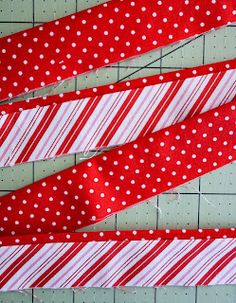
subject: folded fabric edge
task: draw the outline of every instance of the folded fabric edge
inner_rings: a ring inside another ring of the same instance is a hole
[[[232,228],[228,228],[190,229],[174,229],[152,230],[154,229],[146,230],[127,230],[105,231],[96,231],[80,232],[82,231],[64,233],[34,234],[25,235],[0,237],[0,247],[7,246],[34,244],[34,245],[46,243],[52,243],[61,242],[65,243],[74,242],[89,242],[94,241],[98,242],[103,241],[111,241],[152,240],[161,239],[166,240],[183,239],[208,239],[231,238],[236,238],[236,230],[233,226]]]
[[[231,60],[227,60],[211,64],[197,66],[192,68],[188,68],[169,72],[152,76],[138,78],[133,80],[119,82],[101,86],[69,92],[48,96],[42,97],[30,98],[26,100],[9,103],[0,105],[0,117],[7,114],[11,113],[20,112],[24,110],[50,105],[60,104],[66,102],[83,99],[83,98],[99,96],[101,95],[123,91],[130,90],[137,88],[147,87],[153,85],[165,83],[171,81],[177,81],[185,79],[209,74],[213,74],[221,71],[232,70],[236,68],[236,58]]]
[[[236,272],[235,263],[236,243],[235,234],[228,237],[225,233],[222,238],[211,238],[212,229],[206,238],[196,239],[192,237],[185,239],[174,238],[170,239],[159,237],[152,239],[135,239],[94,241],[82,242],[75,241],[64,242],[28,244],[0,247],[0,253],[4,261],[0,278],[0,291],[36,288],[62,288],[95,287],[107,288],[125,286],[149,287],[170,286],[223,285],[235,284],[235,276]]]

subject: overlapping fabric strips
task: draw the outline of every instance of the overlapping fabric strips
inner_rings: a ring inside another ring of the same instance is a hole
[[[152,287],[168,285],[181,286],[229,284],[236,284],[236,265],[235,261],[236,253],[236,233],[234,229],[229,230],[213,230],[151,231],[125,231],[52,235],[35,237],[26,237],[1,239],[6,242],[0,248],[1,259],[0,264],[0,290],[13,290],[33,288],[62,288],[135,286]]]
[[[24,188],[0,198],[1,207],[0,212],[0,235],[8,235],[71,231],[103,220],[107,217],[129,206],[133,205],[165,191],[169,190],[231,162],[236,159],[236,137],[235,133],[236,113],[236,99],[227,104],[159,131],[145,136],[106,153],[94,157],[78,165],[48,177]]]
[[[236,61],[232,60],[219,63],[118,84],[4,105],[0,106],[0,165],[5,166],[107,147],[121,146],[0,198],[0,290],[14,290],[38,287],[51,288],[140,286],[151,287],[165,285],[186,286],[201,285],[236,284],[236,244],[235,229],[182,231],[125,231],[90,233],[71,233],[77,229],[103,220],[115,213],[158,194],[176,187],[215,169],[236,160],[236,101],[235,97],[236,75]],[[126,59],[236,21],[234,1],[163,1],[150,0],[146,6],[142,0],[114,0],[97,7],[0,39],[0,97],[1,101],[118,61]]]
[[[236,5],[234,0],[221,0],[213,1],[205,0],[191,1],[181,0],[177,1],[167,0],[163,1],[149,0],[147,4],[142,0],[113,0],[106,3],[60,19],[0,39],[0,100],[8,99],[41,87],[64,80],[94,69],[145,53],[152,50],[226,25],[236,21],[235,9]]]
[[[236,79],[236,59],[223,62],[160,75],[135,80],[120,84],[110,85],[94,89],[54,96],[44,99],[38,98],[29,102],[19,102],[0,106],[0,138],[1,142],[0,151],[0,166],[6,166],[26,162],[45,159],[63,155],[109,147],[116,146],[132,141],[147,134],[154,132],[231,101],[235,97]]]

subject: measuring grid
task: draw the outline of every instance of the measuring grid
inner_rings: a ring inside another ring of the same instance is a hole
[[[235,172],[236,164],[231,164],[177,189],[171,192],[163,194],[144,203],[124,211],[92,227],[82,230],[144,229],[169,228],[205,228],[234,227],[236,222],[236,176]],[[178,69],[235,58],[236,34],[235,26],[231,25],[226,28],[168,47],[116,64],[62,83],[57,87],[44,88],[29,96],[57,93],[112,83],[126,79],[130,79],[167,72]],[[58,290],[37,290],[22,292],[0,293],[0,303],[27,303],[31,302],[60,303],[103,303],[159,303],[171,302],[182,303],[197,303],[220,302],[231,303],[236,302],[236,286],[217,286],[213,287],[164,287],[156,289],[152,288],[106,289]],[[61,17],[106,1],[106,0],[10,0],[0,0],[0,37]],[[0,196],[80,162],[85,155],[70,156],[0,169]]]

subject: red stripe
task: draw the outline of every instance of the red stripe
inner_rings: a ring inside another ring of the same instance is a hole
[[[78,267],[80,268],[76,268],[76,270],[69,276],[67,278],[61,285],[61,287],[65,287],[69,285],[71,285],[72,281],[76,278],[78,274],[82,271],[89,265],[91,260],[91,256],[87,258],[85,254],[84,259],[84,261],[82,257],[83,263]],[[93,259],[95,259],[100,255],[106,252],[103,252],[110,246],[110,242],[108,241],[104,241],[102,245],[98,245],[98,248],[96,248],[97,244],[96,242],[95,250],[92,255],[93,257]]]
[[[2,288],[17,272],[17,271],[21,269],[23,265],[27,263],[43,246],[43,244],[39,244],[37,245],[32,245],[18,258],[1,274],[2,279],[0,281],[0,288]]]
[[[201,252],[211,244],[214,240],[202,240],[195,246],[177,262],[157,281],[155,282],[155,286],[166,285],[184,268]]]
[[[224,235],[228,238],[236,238],[236,230],[232,229],[222,229],[217,230],[213,229],[202,229],[199,231],[198,229],[181,231],[183,230],[173,230],[169,233],[166,232],[166,230],[153,230],[151,234],[149,230],[139,230],[134,234],[132,230],[123,230],[118,233],[115,231],[103,231],[104,237],[99,236],[100,232],[92,231],[94,232],[86,232],[87,236],[85,239],[82,232],[68,232],[52,233],[42,234],[38,233],[37,238],[37,243],[56,243],[61,242],[65,243],[72,242],[82,242],[101,241],[108,240],[119,241],[123,241],[127,239],[132,240],[139,240],[143,239],[150,240],[155,240],[159,238],[166,240],[172,240],[176,238],[183,240],[189,239],[193,238],[197,240],[200,239],[207,239],[207,237],[214,239],[221,239]],[[21,245],[24,245],[32,243],[32,236],[26,234],[20,237],[20,235],[1,237],[1,246],[15,246],[16,240],[19,240]],[[53,239],[50,238],[53,236]],[[70,237],[68,240],[68,236]]]
[[[44,153],[44,158],[50,157],[50,155],[55,148],[55,147],[60,140],[63,135],[67,129],[69,124],[73,119],[74,117],[78,115],[78,112],[81,106],[82,102],[76,102],[76,104],[73,108],[68,116],[60,125],[60,130],[57,135],[54,139],[49,148],[48,146],[45,155]],[[64,112],[65,110],[66,112],[69,107],[69,112],[70,110],[70,103],[68,107],[64,108]],[[65,143],[64,139],[62,144],[66,144]],[[73,106],[73,103],[72,104]]]
[[[86,243],[74,243],[70,248],[70,249],[65,252],[60,258],[56,260],[56,262],[45,271],[34,283],[32,283],[31,287],[42,287],[51,279],[75,256],[88,244]]]
[[[188,108],[191,103],[193,103],[190,107],[194,107],[196,105],[199,100],[195,101],[195,103],[194,104],[192,100],[197,97],[196,96],[196,95],[199,89],[200,91],[202,86],[205,87],[210,80],[206,80],[207,76],[206,75],[201,77],[188,97],[188,100],[183,104],[182,105],[175,117],[173,121],[173,125],[174,124],[186,118],[185,114],[189,112]],[[192,78],[186,90],[190,89],[189,88],[189,86],[191,86],[194,81],[194,79]]]
[[[20,113],[15,113],[13,114],[8,116],[1,128],[0,141],[1,139],[2,143],[5,141],[10,132],[12,128],[15,124],[17,120],[19,117]]]
[[[126,267],[137,258],[144,252],[148,249],[151,244],[151,241],[149,241],[145,243],[141,247],[129,256],[123,263],[118,270],[117,270],[110,275],[108,279],[101,284],[101,287],[105,287],[110,284],[112,280],[114,280],[117,275],[121,273],[122,273],[123,269],[124,271]],[[129,252],[133,250],[130,249],[129,247]],[[99,281],[99,276],[98,279]],[[94,283],[96,283],[95,281]]]
[[[8,263],[9,259],[13,259],[20,251],[23,247],[18,246],[17,248],[16,246],[16,249],[10,253],[11,254],[7,256],[4,260],[0,260],[1,264],[0,262],[0,270],[2,270],[4,266]]]
[[[14,148],[14,154],[12,151],[11,158],[10,156],[7,163],[8,165],[12,158],[14,158],[14,157],[18,150],[20,148],[24,141],[26,137],[27,137],[31,130],[34,126],[38,119],[38,118],[43,110],[44,109],[39,107],[36,111],[33,116],[28,123],[27,127],[23,133],[18,140],[18,141]],[[31,135],[30,138],[31,140]]]
[[[92,142],[94,142],[94,140],[97,140],[98,135],[99,137],[99,132],[101,132],[103,127],[104,127],[105,123],[110,119],[110,117],[113,113],[113,111],[117,110],[117,108],[122,101],[122,98],[125,93],[126,92],[121,92],[113,102],[112,108],[111,106],[105,117],[101,120],[99,125],[90,140],[84,148],[84,150],[89,150],[91,146]],[[111,97],[112,99],[112,94],[107,101],[108,103],[110,100]],[[108,127],[111,125],[110,122],[109,123]],[[101,146],[98,147],[101,148]]]
[[[234,259],[236,258],[236,249],[235,247],[227,253],[219,260],[217,262],[196,284],[199,285],[209,285],[210,283],[220,272],[222,270]]]
[[[188,279],[185,283],[185,285],[190,285],[194,282],[192,281],[196,281],[199,276],[208,268],[215,258],[217,258],[226,251],[227,251],[232,244],[233,240],[230,242],[226,241],[226,242],[225,246],[220,248],[220,251],[218,244],[217,246],[213,246],[213,250],[212,248],[209,253],[204,255],[204,257],[200,260],[203,261],[205,262],[203,264],[202,262],[201,268],[190,277]],[[210,252],[211,256],[210,260],[208,257],[208,256]]]
[[[171,103],[175,97],[180,88],[181,88],[184,81],[182,79],[181,81],[175,82],[173,82],[164,96],[151,116],[139,135],[140,137],[146,135],[148,131],[149,132],[153,132],[155,128],[157,123],[163,115],[168,107]]]
[[[145,281],[145,285],[143,286],[153,285],[154,282],[152,281],[155,281],[157,276],[161,274],[160,273],[164,272],[166,268],[168,268],[174,261],[175,260],[181,256],[182,252],[187,250],[191,245],[192,244],[190,241],[186,241],[183,246],[181,246],[181,242],[176,243],[172,249],[172,253],[171,257],[167,256],[171,253],[170,252],[166,252],[163,257],[163,260],[166,260],[162,265],[157,271],[155,271],[153,275],[149,277],[147,281]],[[152,267],[152,271],[155,266],[154,264]]]
[[[213,79],[211,78],[207,85],[201,93],[194,105],[188,113],[187,117],[185,118],[189,118],[200,113],[205,105],[208,101],[210,97],[215,90],[217,86],[221,81],[225,74],[224,72],[221,72],[213,76]]]
[[[123,241],[125,242],[117,242],[100,258],[80,277],[77,281],[73,283],[72,287],[83,286],[85,286],[88,281],[93,277],[113,258],[125,247],[128,245],[127,241]]]
[[[155,110],[156,102],[160,96],[166,88],[167,83],[166,85],[161,86],[160,85],[156,91],[155,90],[154,96],[150,97],[151,93],[157,88],[155,87],[151,87],[151,90],[150,88],[144,97],[143,95],[143,101],[146,102],[146,99],[151,99],[145,108],[146,109],[143,109],[139,119],[134,124],[132,120],[130,120],[131,122],[132,129],[128,135],[129,136],[123,137],[125,138],[125,142],[129,142],[135,137],[140,136],[136,134],[135,134],[140,126],[141,124],[141,128],[143,128],[142,124],[149,112]],[[118,140],[121,140],[123,134],[121,133]],[[139,110],[140,112],[140,107]]]
[[[143,91],[143,88],[139,88],[135,90],[131,90],[125,101],[121,107],[120,108],[116,115],[113,119],[110,124],[111,126],[102,136],[97,144],[97,147],[106,146],[107,146],[120,126],[123,122],[126,116],[127,116],[134,105],[136,101]]]
[[[17,286],[21,289],[24,288],[27,283],[32,280],[36,276],[55,258],[62,252],[65,247],[66,247],[67,243],[60,243],[62,244],[58,247],[57,247],[55,251],[52,251],[53,245],[52,243],[50,246],[48,246],[45,253],[49,253],[47,252],[49,251],[53,252],[50,255],[50,256],[43,260],[40,258],[41,263],[40,264],[30,275],[27,275],[27,278],[19,285]]]
[[[102,96],[98,96],[90,99],[81,113],[78,117],[77,121],[76,121],[66,137],[63,141],[67,143],[65,144],[63,143],[58,150],[56,154],[57,155],[63,154],[68,152],[78,136],[81,131],[82,130],[92,114],[96,108],[98,104],[102,98]]]
[[[37,146],[41,139],[44,135],[49,126],[55,117],[60,108],[60,106],[57,106],[53,107],[49,107],[45,113],[43,118],[35,130],[30,139],[22,151],[21,154],[16,161],[17,162],[27,161],[30,157],[36,146]]]
[[[131,280],[149,264],[154,259],[172,243],[169,241],[162,241],[162,243],[158,242],[153,248],[134,265],[128,270],[115,282],[113,286],[115,287],[118,286],[124,286]]]
[[[236,88],[236,80],[233,85],[231,86],[233,87],[230,87],[227,93],[228,94],[225,94],[224,98],[220,103],[219,105],[222,105],[226,103],[229,99],[231,95],[234,96],[230,98],[232,99],[236,97],[236,92],[235,94]]]

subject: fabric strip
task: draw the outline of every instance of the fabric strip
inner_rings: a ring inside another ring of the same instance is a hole
[[[177,80],[184,80],[187,78],[191,78],[195,76],[202,76],[211,73],[224,72],[236,68],[236,60],[235,59],[231,60],[227,60],[220,62],[199,66],[192,68],[183,69],[176,71],[169,72],[162,74],[139,78],[132,80],[124,81],[106,85],[69,92],[62,93],[54,95],[48,95],[29,98],[24,101],[16,102],[18,101],[1,104],[0,109],[0,116],[10,113],[21,111],[26,109],[30,109],[41,106],[63,103],[64,102],[90,97],[124,91],[128,89],[132,89],[141,88],[145,86],[149,86]]]
[[[213,229],[186,229],[176,230],[172,229],[158,230],[124,230],[108,231],[78,232],[56,233],[42,234],[42,233],[26,235],[8,236],[0,237],[0,246],[13,246],[17,244],[23,245],[28,244],[44,244],[49,242],[52,243],[62,242],[66,243],[71,242],[76,242],[111,241],[109,240],[116,241],[141,240],[145,239],[146,240],[167,239],[171,240],[176,239],[206,239],[233,238],[236,236],[236,232],[235,228],[222,228],[220,229],[217,228]]]
[[[12,98],[19,95],[78,75],[83,73],[139,55],[157,48],[177,42],[229,24],[236,21],[235,10],[236,5],[234,0],[202,1],[187,1],[183,0],[177,1],[168,0],[164,1],[149,0],[147,5],[141,0],[114,0],[95,7],[6,37],[0,38],[0,100]]]
[[[236,138],[235,134],[236,112],[236,99],[232,102],[174,125],[126,144],[61,172],[53,175],[1,198],[0,220],[1,224],[0,235],[16,235],[53,232],[71,231],[101,221],[115,213],[158,194],[176,187],[231,162],[236,159]]]
[[[108,287],[131,286],[153,287],[166,285],[181,286],[232,284],[236,283],[236,268],[235,264],[236,248],[235,230],[223,230],[224,235],[221,239],[216,233],[222,234],[221,230],[203,230],[190,231],[191,237],[186,236],[181,240],[175,234],[186,234],[185,230],[173,232],[172,238],[168,235],[171,231],[143,231],[133,232],[135,239],[124,240],[120,239],[122,233],[126,235],[126,232],[110,232],[115,239],[107,240],[107,234],[96,233],[97,240],[91,241],[72,241],[73,234],[67,234],[67,241],[37,243],[37,239],[32,244],[18,244],[0,247],[0,254],[2,258],[0,265],[0,290],[14,290],[34,288],[49,288]],[[202,232],[205,236],[198,237]],[[162,237],[157,236],[162,232]],[[83,237],[88,234],[83,233]]]
[[[138,138],[159,130],[231,101],[235,97],[236,79],[236,59],[224,62],[204,66],[153,77],[149,77],[131,81],[121,85],[117,84],[99,88],[99,94],[93,90],[80,92],[80,99],[72,99],[78,97],[77,93],[65,94],[69,100],[65,100],[66,96],[53,96],[42,102],[42,98],[26,102],[21,102],[0,106],[1,115],[0,120],[0,128],[1,132],[0,139],[2,143],[0,147],[0,166],[7,166],[27,162],[52,158],[58,156],[116,146],[132,141]]]

